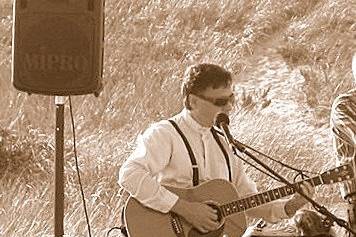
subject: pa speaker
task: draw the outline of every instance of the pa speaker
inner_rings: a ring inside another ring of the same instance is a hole
[[[14,0],[14,16],[12,50],[12,80],[15,88],[22,91],[47,95],[56,95],[60,96],[88,94],[93,93],[97,95],[102,87],[104,22],[104,0]]]

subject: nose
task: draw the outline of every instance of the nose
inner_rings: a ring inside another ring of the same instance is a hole
[[[234,95],[232,98],[225,106],[226,111],[228,112],[232,111],[232,110],[236,105],[236,100]]]
[[[233,109],[234,105],[233,103],[228,103],[227,108],[226,108],[229,112]]]
[[[227,113],[227,114],[232,111],[233,107],[234,107],[234,103],[228,102],[230,103],[228,103],[223,107],[222,108],[222,112]]]

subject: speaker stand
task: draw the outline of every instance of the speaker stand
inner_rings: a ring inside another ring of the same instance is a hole
[[[56,114],[55,147],[56,152],[55,161],[55,192],[54,223],[55,221],[54,231],[55,237],[62,237],[64,234],[63,222],[64,216],[64,154],[64,112],[65,96],[55,96]]]

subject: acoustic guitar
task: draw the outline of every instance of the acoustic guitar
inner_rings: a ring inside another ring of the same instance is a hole
[[[166,213],[159,212],[144,206],[133,197],[129,197],[126,203],[124,211],[124,216],[129,237],[222,237],[226,236],[233,237],[241,237],[246,228],[245,211],[284,197],[294,194],[296,188],[300,186],[303,181],[294,183],[292,187],[284,186],[267,191],[259,193],[246,197],[240,198],[234,185],[228,181],[221,179],[215,179],[191,188],[183,188],[165,187],[169,190],[176,194],[181,198],[189,201],[206,203],[213,208],[217,210],[220,227],[216,230],[206,233],[201,233],[190,224],[183,218],[172,212]],[[332,169],[312,178],[303,180],[309,182],[313,187],[323,184],[330,184],[350,179],[354,177],[353,169],[351,165],[344,165]],[[210,201],[219,204],[211,204]]]

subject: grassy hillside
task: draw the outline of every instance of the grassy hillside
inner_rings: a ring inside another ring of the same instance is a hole
[[[234,134],[242,141],[274,157],[297,167],[319,172],[334,166],[328,123],[330,105],[337,94],[351,88],[351,54],[356,51],[356,4],[354,0],[307,0],[289,1],[285,0],[161,1],[120,1],[106,0],[104,89],[98,98],[91,95],[73,97],[73,108],[75,117],[80,167],[94,236],[104,236],[109,228],[119,223],[119,195],[116,180],[116,171],[134,147],[134,139],[150,122],[168,117],[181,109],[179,89],[183,72],[186,66],[198,62],[210,62],[220,64],[232,71],[236,80],[236,92],[238,102],[231,119]],[[54,169],[54,141],[55,111],[53,97],[26,94],[15,90],[11,83],[11,51],[12,1],[0,0],[0,191],[0,236],[49,236],[53,233]],[[65,135],[66,187],[65,233],[69,236],[87,236],[85,220],[75,170],[68,104],[66,102],[66,131]],[[336,213],[344,215],[336,185],[317,188],[316,198]],[[249,172],[262,191],[278,184],[249,167]],[[282,174],[293,180],[293,173],[283,169]],[[281,169],[276,164],[270,165],[277,169]]]

